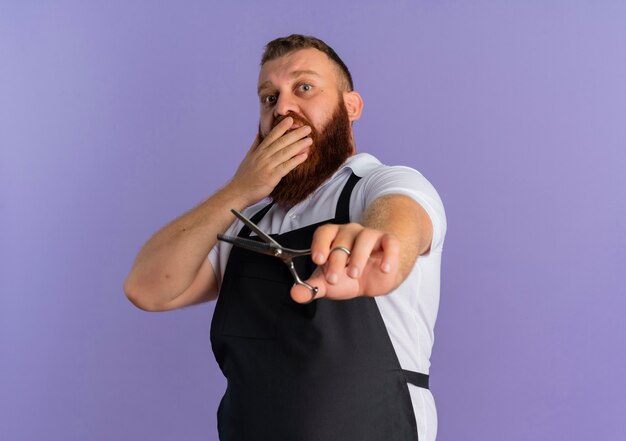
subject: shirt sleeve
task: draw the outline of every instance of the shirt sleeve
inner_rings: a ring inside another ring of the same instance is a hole
[[[433,186],[421,173],[409,167],[399,166],[381,166],[364,177],[358,184],[362,185],[361,200],[356,202],[362,203],[361,207],[367,207],[378,198],[392,194],[400,194],[412,198],[424,208],[431,220],[433,227],[433,237],[430,252],[438,252],[442,250],[447,227],[445,212],[441,198]],[[351,210],[354,214],[360,210],[355,211]]]
[[[217,241],[213,248],[210,251],[207,257],[213,269],[217,281],[218,291],[221,289],[222,281],[229,255],[232,248],[232,244],[222,241]],[[231,236],[236,235],[239,223],[236,220],[224,233]]]
[[[219,249],[218,251],[219,244],[219,240],[210,251],[208,255],[208,259],[212,267],[217,280],[218,288],[221,287],[222,272],[219,257]]]

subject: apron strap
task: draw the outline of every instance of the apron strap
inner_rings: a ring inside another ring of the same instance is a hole
[[[407,382],[411,384],[425,389],[429,389],[429,375],[417,372],[402,369],[407,381]]]
[[[350,200],[353,188],[356,184],[361,178],[352,172],[352,173],[344,187],[342,191],[338,200],[335,217],[335,223],[348,223],[350,220],[350,215],[349,211],[350,207]]]

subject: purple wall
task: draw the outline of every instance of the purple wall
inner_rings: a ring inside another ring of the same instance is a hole
[[[437,186],[447,207],[449,227],[444,259],[442,297],[432,369],[432,386],[439,408],[439,440],[626,440],[625,319],[626,199],[626,1],[455,1],[339,2],[234,2],[238,7],[205,1],[16,1],[0,3],[0,439],[21,441],[216,440],[215,411],[225,384],[210,352],[209,327],[213,304],[151,315],[131,307],[120,286],[141,244],[160,226],[209,195],[230,176],[255,135],[257,118],[255,87],[261,46],[271,38],[293,32],[312,33],[330,42],[345,59],[366,102],[363,119],[356,126],[359,150],[374,153],[387,163],[412,165]]]

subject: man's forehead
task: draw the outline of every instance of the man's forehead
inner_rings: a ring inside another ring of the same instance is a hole
[[[303,75],[313,75],[323,77],[333,74],[331,60],[322,52],[313,48],[307,48],[294,51],[272,60],[266,62],[261,68],[259,75],[258,83],[259,87],[284,79],[289,79]]]

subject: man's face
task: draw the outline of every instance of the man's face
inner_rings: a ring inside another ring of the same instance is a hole
[[[291,112],[311,123],[313,129],[319,132],[325,127],[335,111],[340,99],[337,77],[336,68],[330,59],[322,52],[312,48],[308,48],[289,53],[279,58],[266,62],[262,67],[259,75],[258,88],[260,103],[260,120],[259,124],[262,137],[266,136],[277,121]],[[294,123],[294,129],[299,125]]]
[[[261,102],[261,114],[259,126],[259,135],[262,140],[276,124],[287,116],[291,116],[294,121],[291,130],[304,125],[309,125],[312,130],[310,136],[313,141],[307,160],[283,178],[270,195],[277,203],[295,205],[303,200],[329,178],[354,151],[350,120],[344,102],[342,93],[338,90],[335,68],[325,54],[314,49],[304,49],[265,63],[260,73],[259,86],[259,95]]]

